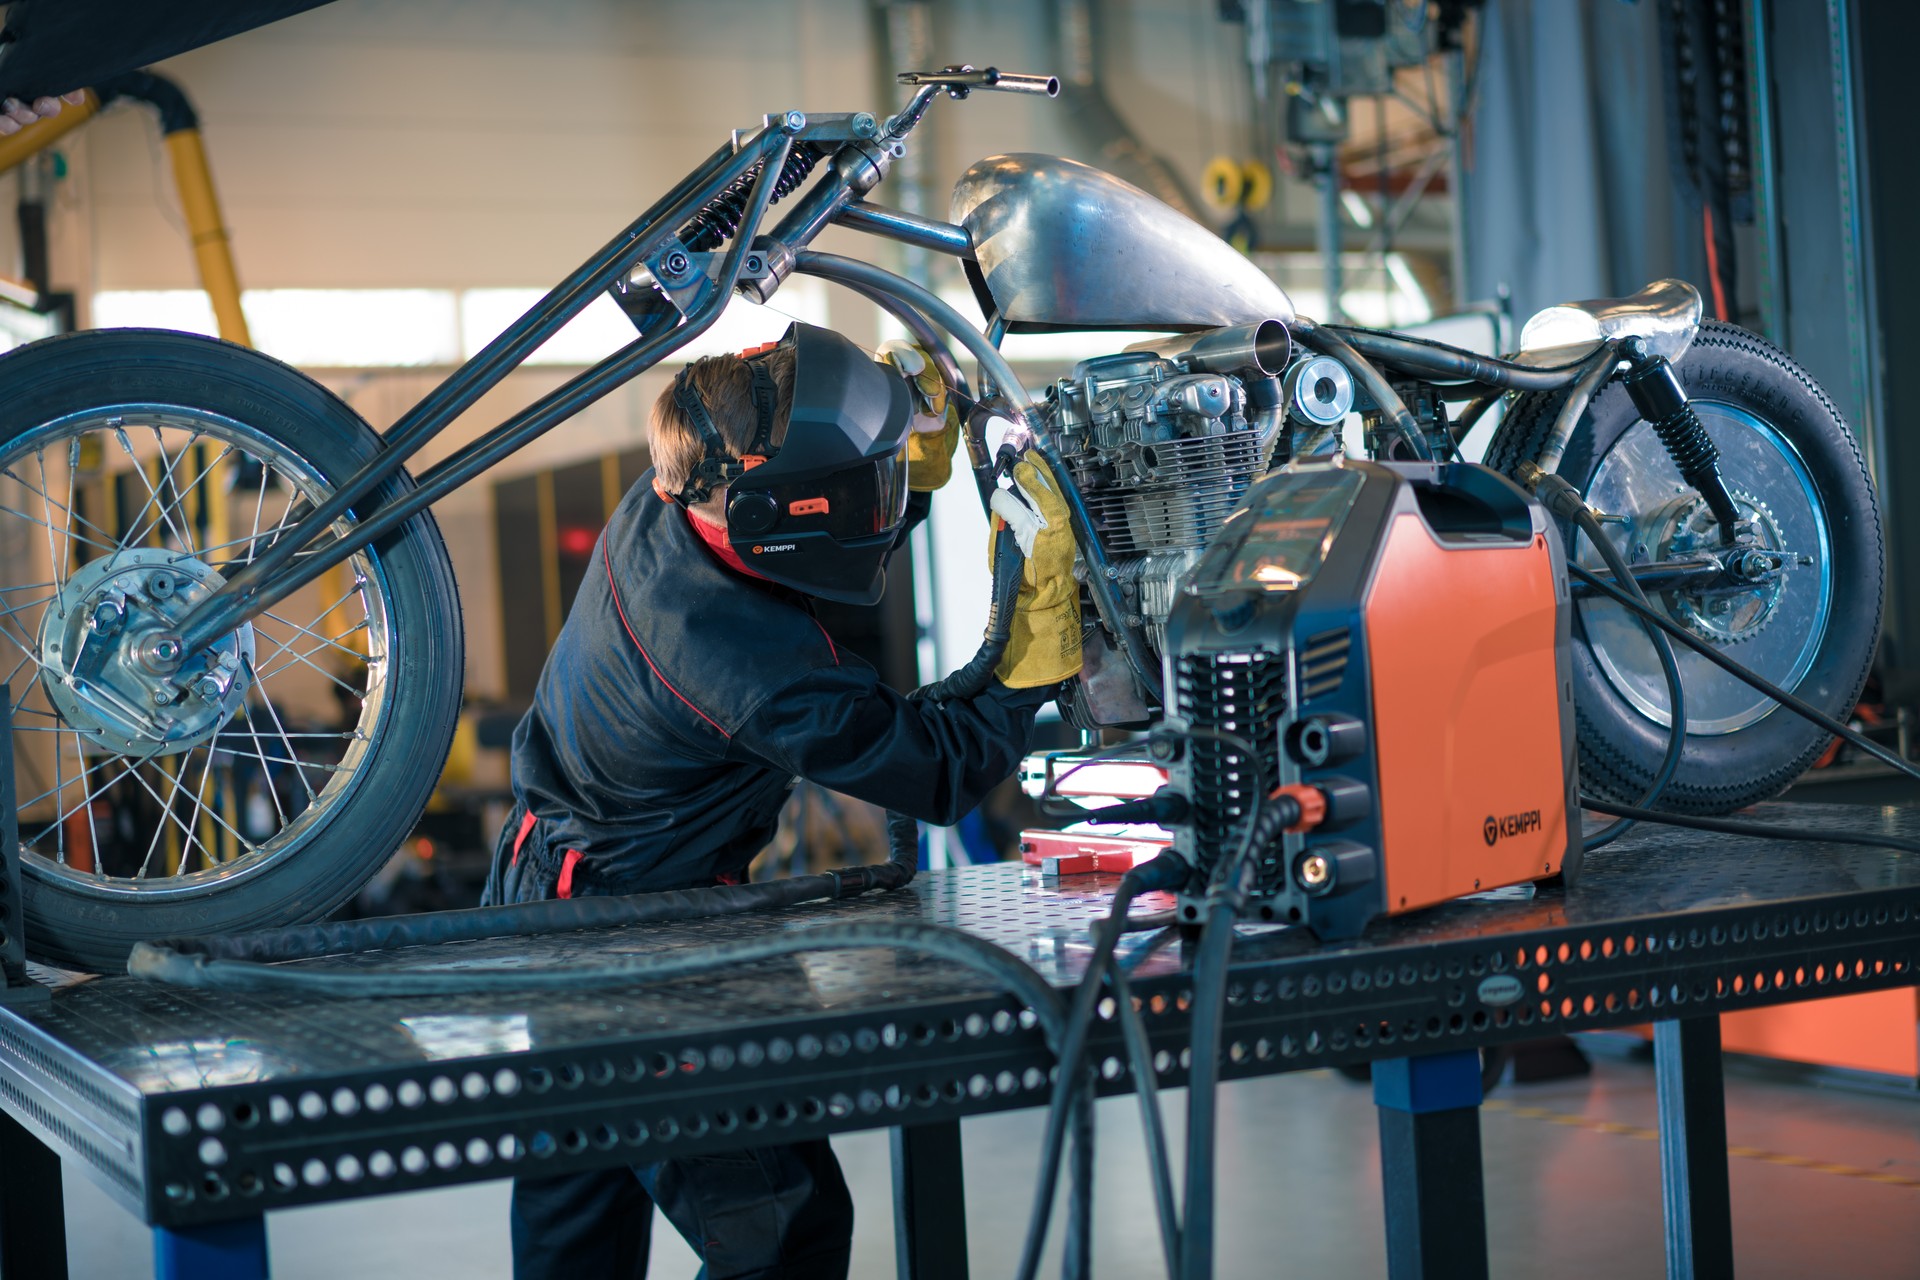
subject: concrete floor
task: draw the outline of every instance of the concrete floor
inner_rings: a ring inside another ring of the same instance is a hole
[[[1743,1280],[1832,1276],[1860,1280],[1920,1275],[1920,1099],[1792,1084],[1736,1066],[1729,1075],[1729,1135],[1738,1268]],[[1499,1088],[1483,1115],[1483,1134],[1493,1275],[1568,1280],[1660,1276],[1663,1264],[1653,1068],[1603,1041],[1590,1079]],[[1219,1277],[1385,1275],[1373,1110],[1368,1090],[1325,1071],[1235,1084],[1221,1098]],[[421,1280],[506,1278],[506,1183],[276,1213],[268,1219],[275,1280]],[[974,1276],[998,1278],[1013,1271],[1037,1156],[1038,1129],[1033,1113],[1014,1113],[966,1122],[967,1192]],[[1119,1098],[1101,1104],[1096,1269],[1103,1280],[1161,1276],[1134,1101]],[[152,1274],[147,1232],[71,1168],[67,1178],[69,1246],[74,1280],[132,1280]],[[864,1280],[894,1275],[886,1136],[871,1132],[835,1141],[861,1212],[853,1273]],[[693,1275],[693,1256],[663,1223],[656,1233],[653,1276],[667,1280]]]

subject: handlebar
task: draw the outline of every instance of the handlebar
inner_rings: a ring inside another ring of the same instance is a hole
[[[936,72],[904,72],[897,75],[897,83],[910,86],[928,86],[945,89],[954,97],[964,97],[974,89],[982,89],[1057,97],[1060,91],[1060,82],[1056,76],[1007,72],[991,67],[980,69],[962,65],[948,67]]]

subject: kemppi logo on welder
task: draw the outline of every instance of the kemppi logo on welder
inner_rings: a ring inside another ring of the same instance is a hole
[[[1493,846],[1501,839],[1520,835],[1539,830],[1542,825],[1542,815],[1539,809],[1511,814],[1502,817],[1490,815],[1483,822],[1483,837],[1487,846]]]
[[[797,550],[797,544],[788,543],[784,544],[776,544],[756,545],[752,547],[752,554],[759,555]]]

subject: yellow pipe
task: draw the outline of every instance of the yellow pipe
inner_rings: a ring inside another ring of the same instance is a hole
[[[229,231],[224,225],[200,132],[197,128],[179,129],[165,136],[177,188],[190,234],[202,285],[211,300],[220,338],[250,347],[251,338],[241,305],[240,288],[231,252]]]
[[[18,132],[0,139],[0,173],[9,170],[34,156],[74,129],[85,123],[99,112],[99,100],[92,90],[87,90],[85,101],[79,104],[63,104],[59,114],[24,127]]]

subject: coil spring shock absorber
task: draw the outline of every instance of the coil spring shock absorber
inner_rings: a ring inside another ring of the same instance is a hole
[[[689,252],[701,252],[715,248],[733,236],[738,229],[755,183],[764,167],[763,161],[738,178],[690,219],[680,233],[681,240]],[[769,204],[776,203],[799,187],[825,154],[811,143],[795,146],[777,176]]]
[[[1718,451],[1686,396],[1668,360],[1648,353],[1642,341],[1635,339],[1626,344],[1625,353],[1634,366],[1622,379],[1639,415],[1648,422],[1672,459],[1683,480],[1701,495],[1716,519],[1722,545],[1734,544],[1740,515],[1718,469]]]

